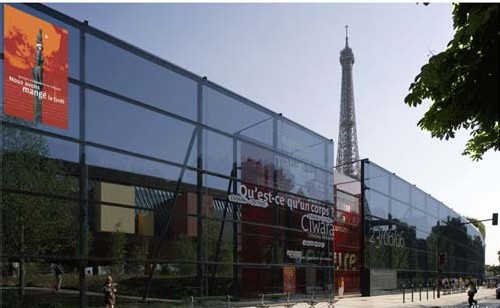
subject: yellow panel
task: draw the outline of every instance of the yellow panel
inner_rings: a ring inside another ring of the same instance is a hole
[[[148,213],[138,213],[138,234],[149,236],[153,236],[154,234],[154,213],[150,212]]]
[[[107,205],[101,205],[99,212],[100,216],[99,223],[100,221],[99,231],[104,232],[111,232],[115,231],[115,226],[120,225],[120,231],[127,233],[135,233],[135,210],[132,208],[125,208]],[[129,205],[133,206],[135,201],[135,187],[101,182],[97,191],[97,199],[104,202],[109,202]]]

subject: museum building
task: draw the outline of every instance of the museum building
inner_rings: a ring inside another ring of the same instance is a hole
[[[0,91],[2,144],[2,283],[6,286],[25,285],[36,286],[51,275],[48,265],[60,262],[66,270],[62,288],[80,289],[80,305],[90,301],[88,292],[100,292],[104,276],[111,274],[120,286],[120,294],[141,297],[180,299],[189,296],[214,296],[230,294],[236,299],[255,298],[262,293],[288,293],[300,295],[331,292],[341,278],[345,281],[346,292],[369,294],[397,289],[405,282],[432,282],[436,278],[436,248],[449,254],[442,276],[480,277],[484,271],[484,239],[473,225],[458,225],[466,219],[424,192],[369,160],[360,160],[361,176],[357,179],[334,172],[333,141],[208,80],[91,26],[40,4],[11,4],[1,6],[3,32],[1,65],[3,86]]]

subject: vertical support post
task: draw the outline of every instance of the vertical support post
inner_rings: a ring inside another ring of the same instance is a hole
[[[436,231],[437,229],[437,241],[435,254],[436,270],[437,290],[437,298],[440,298],[440,281],[441,283],[440,274],[440,265],[439,260],[440,240],[441,234],[440,225],[440,221],[438,221]]]
[[[197,147],[197,208],[197,273],[197,280],[199,284],[199,288],[198,295],[201,297],[204,293],[204,280],[203,235],[203,185],[203,132],[201,125],[203,122],[203,84],[198,81],[197,90],[197,120],[198,124]]]
[[[330,302],[333,302],[335,294],[335,286],[333,283],[333,278],[334,272],[333,268],[334,264],[334,254],[335,248],[334,236],[332,236],[327,247],[327,257],[330,258],[330,262],[328,262],[328,267],[324,273],[327,278],[325,282],[327,286],[332,288],[331,293],[334,295]],[[333,202],[332,209],[332,213],[333,223],[335,226],[336,213],[335,204],[335,200],[329,200],[329,189],[333,189],[333,184],[333,181],[329,184],[328,178],[329,180],[329,174],[327,173],[325,175],[325,195],[324,195],[326,203],[329,202]],[[326,172],[332,172],[332,180],[334,176],[334,170],[329,168],[328,160],[329,154],[329,143],[325,141],[324,146],[324,167]],[[330,288],[325,288],[323,289],[327,290]],[[332,184],[331,187],[328,185]]]
[[[403,284],[402,287],[403,301],[404,304],[405,302],[405,284]]]
[[[278,287],[278,282],[281,280],[277,278],[282,276],[280,270],[281,268],[276,265],[278,263],[277,259],[278,251],[278,240],[280,231],[278,227],[279,223],[279,208],[277,204],[273,202],[273,232],[272,255],[272,262],[273,264],[271,268],[273,292],[277,293],[281,291]],[[278,148],[278,119],[275,117],[273,117],[273,148],[276,152]],[[276,191],[278,188],[278,175],[276,166],[274,166],[274,153],[273,156],[273,195],[276,195]]]
[[[411,302],[414,302],[414,286],[415,285],[411,284]]]
[[[87,23],[86,20],[80,30],[80,42],[79,59],[80,73],[79,77],[82,84],[79,91],[79,98],[80,102],[79,111],[79,153],[80,175],[80,218],[79,225],[80,229],[79,270],[79,299],[80,307],[87,307],[87,286],[86,282],[85,269],[87,265],[88,255],[88,234],[88,170],[86,162],[86,132],[85,134],[86,126],[85,124],[86,120],[85,112],[86,114],[85,92],[86,70],[85,57],[86,53],[85,34],[88,30]]]
[[[238,249],[239,245],[238,236],[238,208],[238,204],[233,203],[234,207],[233,208],[233,296],[239,299],[239,266],[238,268],[239,258]],[[233,137],[233,171],[232,175],[235,179],[232,180],[232,190],[233,194],[237,194],[237,186],[238,170],[237,166],[238,162],[237,139]]]
[[[369,269],[366,265],[369,261],[368,257],[369,257],[367,249],[369,247],[366,243],[365,239],[367,230],[366,231],[367,227],[365,213],[366,202],[365,193],[366,188],[365,183],[365,175],[366,169],[365,165],[369,163],[369,159],[362,159],[361,162],[361,199],[361,241],[362,253],[360,254],[361,264],[361,278],[362,284],[361,288],[362,296],[370,296],[370,276]]]
[[[421,301],[421,296],[422,288],[422,284],[419,284],[419,301]]]

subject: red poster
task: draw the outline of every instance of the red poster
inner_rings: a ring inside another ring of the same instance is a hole
[[[59,27],[9,6],[5,4],[4,9],[4,113],[11,116],[64,129],[68,128],[68,31]]]
[[[296,290],[296,268],[293,266],[284,266],[283,269],[283,292],[286,293],[295,294]]]

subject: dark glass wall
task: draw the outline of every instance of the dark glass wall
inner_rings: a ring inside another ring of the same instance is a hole
[[[363,183],[365,227],[365,267],[369,269],[365,283],[369,284],[372,293],[381,290],[399,289],[402,284],[434,284],[438,268],[436,264],[437,252],[447,253],[447,262],[441,266],[441,277],[461,279],[482,277],[484,264],[484,239],[477,229],[466,221],[462,216],[428,194],[367,159],[363,164]]]
[[[127,295],[183,299],[187,296],[218,295],[232,294],[236,297],[255,297],[260,293],[327,291],[332,289],[333,269],[333,142],[249,100],[85,24],[40,5],[12,4],[16,8],[68,30],[69,43],[69,94],[68,129],[64,130],[11,117],[2,113],[2,260],[4,267],[2,284],[16,286],[23,274],[25,286],[42,287],[52,280],[51,265],[61,263],[65,270],[62,288],[81,290],[80,305],[97,301],[90,291],[99,293],[105,276],[111,274],[120,287],[120,294]]]

